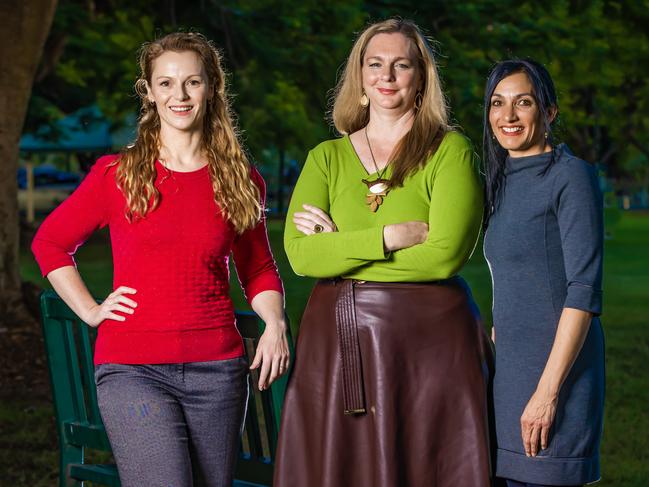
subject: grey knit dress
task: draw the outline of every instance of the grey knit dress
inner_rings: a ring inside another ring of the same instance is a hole
[[[504,195],[491,219],[485,237],[485,253],[492,275],[494,295],[493,304],[493,320],[496,331],[496,370],[493,387],[497,445],[496,476],[522,482],[552,485],[575,485],[595,481],[600,477],[599,448],[602,431],[605,380],[604,369],[604,339],[599,317],[602,307],[601,287],[603,242],[602,199],[594,167],[572,155],[564,144],[554,149],[555,163],[547,169],[552,153],[506,159]],[[521,436],[520,418],[537,385],[550,353],[559,319],[564,307],[588,311],[595,314],[582,349],[560,391],[556,416],[550,434],[548,447],[535,457],[526,457]]]

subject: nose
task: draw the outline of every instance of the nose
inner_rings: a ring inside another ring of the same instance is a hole
[[[508,121],[513,121],[517,119],[517,115],[514,103],[510,103],[506,108],[505,115],[505,119]]]
[[[386,63],[383,67],[381,73],[381,79],[384,81],[392,81],[395,79],[393,67],[392,65]]]
[[[185,84],[183,83],[177,83],[174,92],[174,98],[175,98],[180,101],[183,101],[189,98],[186,88]]]

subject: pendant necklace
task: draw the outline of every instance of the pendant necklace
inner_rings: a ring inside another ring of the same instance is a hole
[[[366,196],[366,203],[372,212],[376,212],[389,191],[388,185],[390,181],[387,179],[382,178],[387,168],[387,164],[382,171],[379,171],[371,146],[367,132],[367,127],[366,125],[364,131],[373,164],[376,170],[377,175],[377,179],[370,181],[366,179],[362,179],[362,182],[367,185],[369,192]]]

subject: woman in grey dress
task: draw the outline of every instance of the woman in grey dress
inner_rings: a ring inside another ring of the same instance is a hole
[[[485,96],[484,154],[487,194],[485,253],[491,269],[494,291],[492,336],[496,345],[496,371],[494,381],[494,402],[497,444],[496,473],[509,487],[548,485],[576,486],[597,480],[600,476],[599,447],[602,430],[604,395],[604,338],[599,318],[602,300],[602,200],[594,167],[573,155],[564,144],[553,144],[552,127],[558,112],[557,96],[550,75],[542,65],[530,60],[510,60],[496,64],[488,78]]]

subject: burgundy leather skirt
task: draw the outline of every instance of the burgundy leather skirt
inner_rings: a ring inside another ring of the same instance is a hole
[[[447,487],[481,487],[490,485],[489,431],[487,417],[487,388],[492,368],[492,353],[486,333],[476,318],[470,298],[461,280],[457,278],[437,283],[382,283],[335,280],[320,281],[312,293],[301,323],[294,365],[284,404],[273,486],[278,487],[413,487],[424,486]]]

